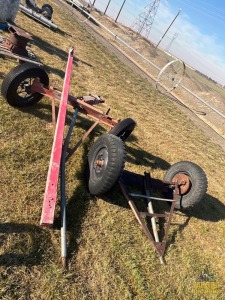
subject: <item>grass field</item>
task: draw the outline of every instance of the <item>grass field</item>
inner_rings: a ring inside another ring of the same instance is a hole
[[[99,126],[67,164],[66,185],[67,194],[69,271],[62,270],[60,262],[60,219],[59,200],[57,205],[54,229],[44,228],[39,226],[43,198],[52,143],[51,104],[47,99],[41,100],[36,106],[22,110],[13,108],[0,95],[0,137],[1,141],[0,204],[0,298],[6,300],[102,299],[225,299],[224,239],[225,233],[225,193],[224,188],[225,154],[219,146],[212,143],[208,137],[165,96],[159,93],[144,79],[134,73],[103,46],[69,13],[65,12],[54,1],[48,0],[54,9],[53,21],[60,27],[59,33],[48,29],[19,13],[16,20],[17,24],[32,34],[34,39],[33,51],[46,66],[51,81],[55,81],[57,88],[62,87],[68,51],[71,46],[75,47],[75,59],[70,94],[75,95],[97,94],[107,101],[100,107],[106,111],[110,106],[112,117],[117,118],[131,117],[136,120],[137,126],[132,135],[126,142],[127,160],[125,166],[127,170],[142,174],[146,171],[150,171],[152,177],[162,179],[167,169],[174,163],[182,160],[193,161],[202,167],[208,177],[208,191],[201,203],[188,212],[177,211],[173,217],[165,259],[167,264],[161,265],[154,250],[151,246],[117,187],[103,197],[92,197],[87,190],[83,174],[89,148],[93,141],[107,129]],[[72,137],[72,142],[76,142],[90,125],[92,121],[80,115]],[[1,59],[0,79],[17,64]],[[205,278],[212,281],[201,285],[197,282],[203,273]],[[68,115],[66,122],[68,128],[72,114],[72,110]],[[39,1],[40,7],[45,1]]]

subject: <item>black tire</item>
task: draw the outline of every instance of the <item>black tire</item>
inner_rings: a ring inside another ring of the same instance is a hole
[[[105,134],[100,136],[92,146],[88,155],[89,171],[89,177],[88,186],[89,190],[92,195],[98,195],[103,194],[110,190],[115,184],[119,178],[123,170],[125,161],[125,150],[124,145],[122,140],[116,136],[111,134]]]
[[[182,161],[177,163],[176,163],[169,168],[166,173],[164,177],[164,181],[172,181],[177,176],[181,175],[187,176],[188,181],[188,185],[185,190],[185,185],[184,187],[184,191],[180,190],[180,194],[178,195],[178,199],[175,204],[175,208],[180,209],[187,209],[192,207],[201,201],[206,193],[207,189],[207,178],[205,172],[199,166],[192,162],[186,161]],[[173,198],[173,190],[165,195],[171,199]]]
[[[18,107],[24,107],[31,106],[37,103],[44,96],[39,93],[31,93],[30,88],[32,84],[34,79],[38,77],[41,83],[47,88],[49,84],[49,79],[48,75],[44,69],[31,63],[25,63],[19,65],[10,71],[5,77],[2,83],[1,90],[2,95],[11,106]]]
[[[53,14],[53,10],[52,6],[48,4],[44,4],[42,7],[41,12],[43,16],[50,20],[51,20]]]
[[[131,118],[127,118],[119,122],[116,126],[111,129],[108,133],[111,134],[118,136],[122,141],[125,141],[130,135],[134,129],[136,125],[136,122]]]

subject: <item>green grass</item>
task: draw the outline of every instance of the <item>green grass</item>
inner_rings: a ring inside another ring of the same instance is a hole
[[[45,99],[35,106],[21,110],[9,106],[4,99],[0,96],[0,119],[1,159],[0,186],[1,195],[0,206],[0,299],[44,299],[198,299],[224,299],[221,287],[215,295],[205,289],[206,295],[195,295],[195,283],[203,271],[211,275],[219,285],[225,281],[224,261],[225,211],[225,195],[223,182],[225,167],[225,154],[219,146],[212,143],[208,137],[165,96],[158,93],[146,80],[135,74],[115,57],[80,25],[72,15],[62,11],[54,1],[48,1],[54,8],[53,21],[60,27],[61,33],[54,32],[48,29],[19,13],[17,23],[34,36],[33,52],[41,59],[49,72],[51,81],[55,81],[58,88],[62,86],[69,47],[74,45],[76,61],[74,65],[70,94],[79,95],[91,93],[101,95],[107,103],[100,106],[106,111],[111,106],[111,115],[115,118],[133,117],[136,121],[138,126],[126,144],[127,156],[126,169],[141,174],[145,171],[150,171],[152,177],[162,179],[170,165],[181,160],[188,160],[199,164],[206,172],[209,185],[207,194],[199,205],[187,213],[177,211],[174,216],[169,234],[168,247],[165,258],[167,265],[161,265],[155,252],[140,228],[132,212],[120,192],[118,187],[103,197],[93,197],[88,193],[83,176],[85,163],[90,146],[96,137],[105,132],[105,128],[99,126],[96,132],[89,137],[67,164],[67,178],[66,182],[68,217],[68,239],[69,271],[63,271],[60,262],[60,241],[59,200],[56,209],[54,229],[43,228],[39,226],[43,198],[52,143],[51,106],[49,101]],[[73,144],[82,135],[91,123],[85,116],[80,116],[72,137]],[[16,63],[1,59],[1,79]],[[73,113],[69,111],[66,124],[67,128]]]

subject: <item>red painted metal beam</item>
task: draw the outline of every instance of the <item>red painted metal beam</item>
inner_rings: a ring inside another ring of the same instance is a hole
[[[69,52],[67,64],[64,81],[60,104],[59,109],[54,138],[51,155],[45,191],[40,224],[44,226],[49,226],[53,225],[54,220],[54,216],[55,206],[57,198],[57,189],[59,174],[61,158],[62,151],[64,130],[66,115],[68,98],[69,94],[69,89],[72,70],[73,58],[73,49],[71,48]]]

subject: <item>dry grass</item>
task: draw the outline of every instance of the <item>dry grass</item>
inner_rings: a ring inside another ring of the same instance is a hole
[[[23,15],[19,13],[16,23],[34,35],[35,44],[33,50],[46,66],[52,80],[56,81],[58,88],[62,85],[69,46],[74,46],[76,50],[76,59],[70,93],[76,95],[92,93],[99,94],[108,101],[102,108],[110,107],[113,117],[133,117],[138,125],[133,135],[126,143],[127,155],[126,169],[140,173],[150,170],[152,177],[161,178],[170,165],[181,160],[190,160],[200,165],[206,172],[209,184],[208,192],[201,203],[191,211],[187,213],[176,212],[171,227],[166,257],[167,265],[162,266],[141,230],[134,216],[117,188],[112,192],[101,198],[91,197],[85,186],[83,175],[84,165],[89,147],[95,137],[105,132],[105,128],[99,126],[97,132],[89,138],[67,165],[67,186],[69,272],[63,272],[60,265],[59,206],[57,209],[54,229],[40,228],[39,222],[52,141],[51,110],[50,104],[45,98],[36,106],[22,110],[11,108],[1,96],[0,107],[1,121],[0,125],[1,155],[0,189],[1,193],[0,210],[1,221],[0,228],[0,299],[55,299],[224,299],[221,287],[216,294],[206,290],[207,296],[195,295],[194,284],[203,271],[213,275],[216,282],[220,284],[225,280],[224,262],[225,210],[225,196],[223,180],[225,168],[225,154],[220,147],[216,145],[185,116],[177,108],[170,100],[156,91],[146,80],[135,74],[102,46],[80,25],[72,15],[62,11],[54,1],[49,1],[54,8],[53,19],[62,32],[53,32]],[[71,140],[76,141],[91,122],[81,115]],[[1,60],[1,78],[17,63]],[[68,125],[72,113],[70,112],[67,119]]]

